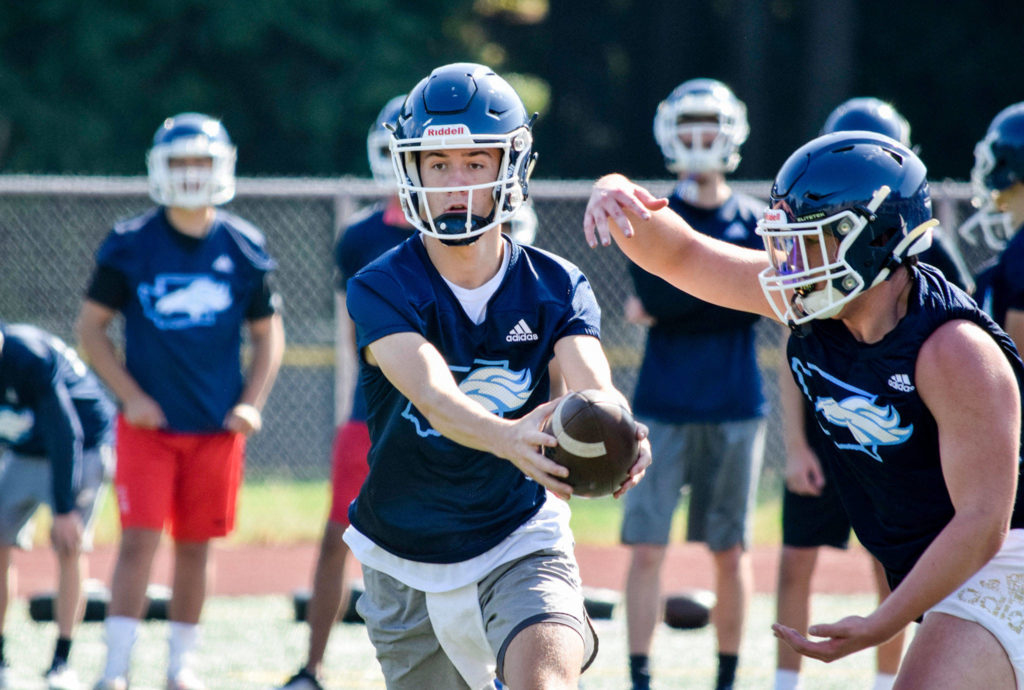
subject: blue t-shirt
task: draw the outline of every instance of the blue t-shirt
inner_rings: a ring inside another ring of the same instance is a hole
[[[548,252],[509,241],[505,249],[511,252],[506,274],[488,304],[484,322],[475,325],[430,260],[418,234],[369,265],[348,282],[348,309],[356,325],[359,351],[384,336],[406,332],[418,333],[438,349],[463,392],[503,418],[519,418],[550,398],[549,366],[556,341],[571,335],[599,336],[600,312],[589,283],[576,266]],[[454,563],[474,557],[495,546],[538,511],[544,500],[545,488],[529,479],[509,461],[458,444],[440,435],[379,370],[361,359],[361,378],[368,405],[368,428],[372,444],[368,455],[369,475],[348,513],[353,527],[396,556],[421,562]]]
[[[115,406],[106,390],[73,350],[57,337],[34,326],[17,324],[0,324],[3,340],[0,363],[0,441],[21,455],[47,458],[52,466],[54,510],[61,515],[74,509],[76,489],[80,484],[82,450],[112,443]]]
[[[386,209],[380,205],[376,205],[352,221],[343,231],[335,246],[334,254],[337,279],[336,288],[344,292],[346,282],[360,270],[385,252],[409,238],[413,231],[412,227],[391,225],[385,221]],[[366,417],[365,397],[357,380],[353,393],[353,399],[350,419],[354,421],[365,421]]]
[[[221,431],[228,411],[236,404],[244,384],[240,358],[242,327],[246,320],[267,316],[265,277],[276,265],[265,250],[263,235],[253,225],[221,209],[204,238],[193,238],[171,228],[161,207],[137,217],[117,224],[96,253],[98,270],[106,269],[123,276],[126,289],[118,300],[106,300],[90,288],[89,297],[124,313],[126,368],[142,389],[162,407],[170,431],[197,433]]]
[[[636,294],[656,323],[650,328],[634,394],[633,406],[635,414],[667,423],[711,423],[749,419],[763,416],[765,404],[760,371],[757,365],[755,324],[760,317],[749,313],[723,308],[698,299],[630,263],[630,271]],[[755,233],[756,223],[766,204],[748,196],[734,193],[721,207],[704,209],[693,206],[674,193],[670,198],[670,207],[698,232],[745,247],[763,248],[763,240]]]
[[[1001,347],[1021,384],[1024,368],[1010,338],[962,291],[948,283],[937,269],[923,264],[911,269],[914,281],[907,312],[895,328],[877,343],[867,344],[857,341],[839,320],[810,321],[803,336],[790,336],[786,355],[799,389],[814,408],[814,417],[825,437],[819,449],[835,478],[836,488],[860,542],[883,564],[893,588],[904,578],[930,543],[952,518],[954,511],[942,472],[936,422],[917,391],[914,379],[918,354],[923,343],[941,325],[956,318],[972,321],[987,331]],[[1024,528],[1024,481],[1020,481],[1011,526]]]

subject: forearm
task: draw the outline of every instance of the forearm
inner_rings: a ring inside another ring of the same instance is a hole
[[[245,385],[238,401],[239,404],[251,405],[261,411],[264,406],[275,381],[282,361],[285,344],[284,330],[280,315],[274,315],[251,325],[250,329],[251,351],[251,361],[247,372]]]
[[[923,553],[909,573],[889,597],[888,596],[870,617],[875,618],[888,639],[909,623],[916,620],[928,610],[953,592],[997,553],[1006,534],[1004,525],[992,519],[990,512],[979,510],[972,516],[962,513],[953,518]]]
[[[105,383],[118,399],[122,402],[146,394],[127,370],[117,353],[114,345],[105,330],[99,330],[88,327],[79,327],[79,334],[80,345],[91,368]]]
[[[608,215],[608,225],[612,238],[627,257],[646,271],[660,277],[680,289],[699,299],[721,306],[775,318],[760,288],[758,273],[769,265],[765,252],[737,246],[696,232],[677,214],[667,207],[649,211],[644,219],[628,206],[619,206],[634,230],[628,238],[614,217]],[[592,199],[606,190],[638,187],[620,175],[609,175],[597,181]]]

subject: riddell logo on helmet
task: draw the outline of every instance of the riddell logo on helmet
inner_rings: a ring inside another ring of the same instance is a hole
[[[764,220],[768,222],[783,222],[785,219],[785,215],[783,211],[779,209],[766,209],[764,212]]]
[[[432,137],[453,136],[468,135],[471,133],[467,125],[458,125],[434,126],[425,128],[424,137]]]

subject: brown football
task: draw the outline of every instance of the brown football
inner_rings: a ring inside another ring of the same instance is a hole
[[[544,431],[558,438],[558,447],[544,447],[545,454],[556,462],[568,468],[570,472],[565,481],[574,488],[573,496],[596,497],[612,494],[627,479],[629,470],[636,460],[638,449],[635,422],[631,413],[616,397],[599,390],[584,390],[570,393],[562,399],[545,423]]]
[[[664,622],[671,627],[679,629],[696,629],[706,626],[710,620],[711,610],[715,607],[716,597],[714,593],[708,590],[700,589],[690,589],[665,596]]]

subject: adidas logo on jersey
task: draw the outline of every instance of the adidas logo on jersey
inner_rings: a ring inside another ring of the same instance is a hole
[[[234,263],[228,255],[222,254],[212,263],[212,270],[222,273],[232,273],[234,270]]]
[[[537,341],[540,337],[534,333],[523,319],[520,319],[514,327],[510,331],[506,337],[506,342],[524,342]]]
[[[910,392],[915,390],[915,387],[910,380],[908,374],[893,374],[888,380],[888,385],[894,389],[903,392]]]

